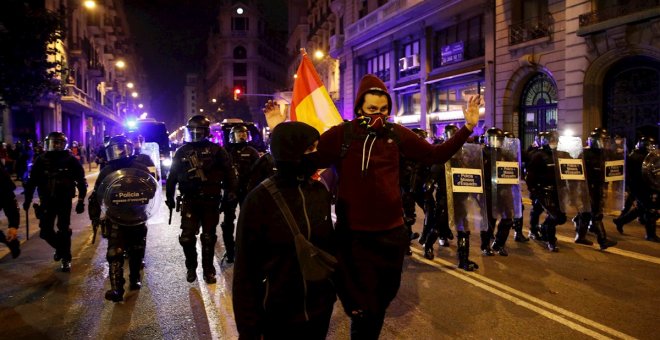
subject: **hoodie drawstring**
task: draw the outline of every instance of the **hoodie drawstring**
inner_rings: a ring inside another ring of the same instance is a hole
[[[367,136],[363,145],[362,160],[361,171],[362,169],[362,175],[365,176],[367,172],[369,164],[371,152],[376,139],[377,138],[375,134],[369,133]],[[369,137],[373,135],[373,137],[374,137],[369,147],[368,154],[366,154],[366,163],[365,160],[366,146],[369,140]]]

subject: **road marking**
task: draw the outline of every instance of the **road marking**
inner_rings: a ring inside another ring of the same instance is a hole
[[[415,255],[415,259],[419,261],[432,266],[446,273],[480,288],[522,307],[526,308],[543,316],[566,326],[574,330],[596,339],[612,339],[612,337],[623,339],[634,339],[636,338],[579,315],[559,307],[546,302],[535,297],[505,285],[479,274],[448,269],[446,266],[456,266],[453,263],[437,258],[432,261],[424,258],[422,250],[415,248],[411,248]],[[604,335],[568,319],[572,319],[608,334]],[[554,313],[547,311],[551,309]]]
[[[231,292],[228,288],[229,286],[225,279],[225,275],[216,275],[217,283],[213,285],[206,284],[203,278],[203,272],[198,269],[198,283],[207,317],[212,339],[238,339],[238,334],[233,315],[231,296]],[[217,257],[214,255],[214,265],[216,269],[223,269],[218,262]],[[201,245],[197,244],[198,253],[201,254]]]
[[[650,262],[656,264],[660,264],[660,258],[647,255],[635,252],[619,249],[614,247],[610,247],[603,251],[605,252],[615,254],[636,259],[638,260]],[[557,239],[564,242],[569,243],[574,243],[574,239],[569,237],[557,235]],[[590,246],[582,245],[585,247],[591,248],[598,247],[598,243],[594,243],[594,246]]]

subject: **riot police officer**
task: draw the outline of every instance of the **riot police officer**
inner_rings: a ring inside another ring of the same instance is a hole
[[[216,229],[218,223],[223,190],[228,201],[235,200],[237,183],[235,173],[232,167],[230,157],[224,148],[211,142],[207,138],[210,134],[210,122],[204,115],[195,115],[187,121],[187,136],[188,142],[176,151],[166,185],[166,203],[169,209],[174,209],[176,205],[174,196],[177,183],[181,196],[181,234],[179,238],[186,259],[187,281],[192,282],[196,280],[197,257],[196,246],[196,237],[201,226],[202,263],[204,279],[209,284],[216,282],[216,272],[213,264],[215,245],[217,240]]]
[[[547,215],[539,231],[538,226],[530,225],[530,237],[536,240],[545,241],[549,250],[554,252],[558,251],[556,235],[556,226],[566,222],[566,214],[561,210],[559,201],[553,153],[557,146],[558,140],[558,135],[556,131],[539,133],[539,142],[540,146],[538,150],[531,154],[529,163],[527,167],[527,176],[526,180],[530,193],[530,197],[537,199]]]
[[[100,221],[101,215],[101,202],[109,196],[118,196],[125,190],[130,190],[132,200],[137,201],[134,193],[138,192],[142,195],[149,191],[150,195],[145,195],[145,202],[148,197],[152,199],[158,184],[155,179],[155,167],[153,161],[146,155],[135,155],[133,144],[127,137],[121,135],[110,138],[106,151],[106,158],[109,162],[100,172],[95,183],[93,191],[89,199],[89,217],[94,225],[104,224],[104,235],[108,238],[106,258],[109,265],[109,279],[111,288],[105,294],[105,299],[114,302],[123,301],[125,279],[123,275],[124,254],[128,254],[129,268],[129,290],[137,290],[141,288],[141,275],[142,263],[145,253],[147,229],[146,222],[146,215],[142,215],[142,210],[133,210],[137,208],[129,204],[116,203],[112,209],[107,209],[104,221]],[[148,183],[147,190],[140,187],[131,187],[130,183]],[[119,185],[123,179],[127,180],[126,185]],[[130,172],[125,169],[134,169],[139,170]],[[103,182],[108,178],[107,185]]]
[[[238,176],[238,181],[237,200],[228,200],[228,196],[224,198],[223,207],[224,219],[221,225],[223,241],[226,251],[224,257],[228,263],[233,263],[235,251],[234,247],[234,221],[236,218],[236,207],[241,204],[248,192],[248,187],[251,175],[252,168],[259,158],[259,154],[257,150],[248,144],[248,128],[243,125],[237,125],[231,128],[229,142],[227,150],[231,158],[233,166]]]
[[[623,226],[638,217],[645,227],[646,234],[645,239],[654,242],[660,242],[660,238],[656,235],[656,221],[658,218],[658,194],[649,183],[645,183],[642,171],[642,165],[649,152],[656,149],[656,140],[652,137],[643,136],[638,140],[633,151],[629,154],[626,165],[627,171],[626,175],[630,193],[635,200],[632,208],[614,220],[617,230],[623,234]]]
[[[35,212],[40,218],[40,237],[55,249],[54,260],[61,261],[61,270],[68,273],[71,268],[71,240],[70,217],[72,206],[72,199],[75,195],[76,187],[78,192],[78,199],[75,209],[76,213],[80,214],[84,212],[84,200],[87,190],[87,184],[83,167],[67,148],[67,137],[61,132],[51,132],[45,140],[46,153],[36,159],[33,165],[28,182],[25,187],[25,201],[22,208],[29,210],[35,189],[38,189],[40,204],[38,212],[35,205]],[[54,231],[56,218],[58,231]]]
[[[417,232],[413,232],[412,227],[415,223],[416,219],[416,204],[424,210],[424,193],[422,189],[428,175],[430,167],[418,162],[408,159],[403,155],[401,155],[400,162],[400,183],[401,195],[403,206],[403,211],[404,223],[407,229],[409,238],[413,240],[420,236]],[[424,139],[427,137],[427,133],[424,129],[414,128],[411,130],[416,133],[420,138]],[[406,254],[411,255],[413,252],[409,249]]]
[[[506,138],[503,130],[493,127],[487,130],[485,134],[484,163],[484,190],[486,194],[489,227],[485,236],[482,231],[482,253],[486,255],[493,255],[493,250],[502,256],[508,256],[505,244],[511,229],[514,225],[514,218],[521,217],[522,209],[519,181],[520,157],[520,147],[517,139]],[[497,222],[497,232],[492,246],[487,245],[495,232]]]
[[[8,221],[8,231],[6,236],[1,230],[0,233],[0,243],[4,243],[9,249],[13,258],[17,258],[21,254],[20,243],[17,237],[17,231],[19,224],[19,216],[18,205],[15,196],[14,191],[16,187],[10,176],[3,167],[0,166],[0,209],[4,211]]]
[[[606,233],[603,222],[604,208],[607,192],[607,182],[605,182],[605,162],[608,158],[609,146],[609,137],[604,130],[596,128],[590,134],[588,138],[588,147],[584,151],[584,157],[591,207],[591,213],[584,213],[576,216],[576,234],[575,243],[590,245],[593,243],[586,239],[587,229],[587,224],[589,224],[589,229],[597,235],[597,240],[602,250],[614,246],[618,242],[607,239]]]

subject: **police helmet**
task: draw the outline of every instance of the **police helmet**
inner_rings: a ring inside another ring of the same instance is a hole
[[[604,149],[609,147],[609,136],[601,130],[594,129],[590,134],[587,141],[588,146],[593,149]]]
[[[484,144],[489,147],[499,148],[503,145],[505,136],[504,131],[496,127],[492,127],[487,130],[483,136],[485,137]]]
[[[187,138],[189,142],[198,142],[203,140],[207,138],[210,134],[210,123],[209,119],[202,115],[195,115],[189,119],[186,126],[187,130]]]
[[[133,144],[130,139],[123,135],[118,135],[110,138],[108,145],[105,150],[107,160],[111,162],[114,161],[131,157],[133,155],[134,149]]]
[[[62,151],[66,149],[68,145],[68,139],[64,133],[55,131],[56,132],[52,132],[46,137],[45,142],[46,151]]]
[[[107,147],[111,138],[111,136],[107,135],[106,134],[103,138],[103,146],[106,147]]]
[[[539,146],[545,146],[556,147],[559,138],[558,133],[557,131],[546,131],[538,133],[538,138]]]
[[[656,148],[656,142],[655,138],[646,136],[642,136],[638,141],[636,145],[635,144],[635,149],[640,151],[647,152]]]
[[[444,135],[445,141],[449,139],[454,136],[457,132],[459,130],[457,126],[453,124],[449,124],[444,127]]]
[[[428,135],[427,131],[419,128],[412,128],[414,129],[410,129],[421,138],[427,138],[428,136]]]
[[[237,134],[244,133],[248,134],[248,129],[246,126],[242,125],[236,125],[231,128],[230,135],[230,143],[234,144],[237,143],[242,143],[247,142],[247,134],[245,137],[241,136],[237,136]]]

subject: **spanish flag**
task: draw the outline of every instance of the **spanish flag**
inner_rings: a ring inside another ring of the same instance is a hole
[[[297,71],[293,89],[293,94],[290,113],[290,120],[304,122],[314,127],[321,133],[342,122],[342,118],[333,102],[307,54],[304,49],[301,49],[302,57],[301,63]]]

